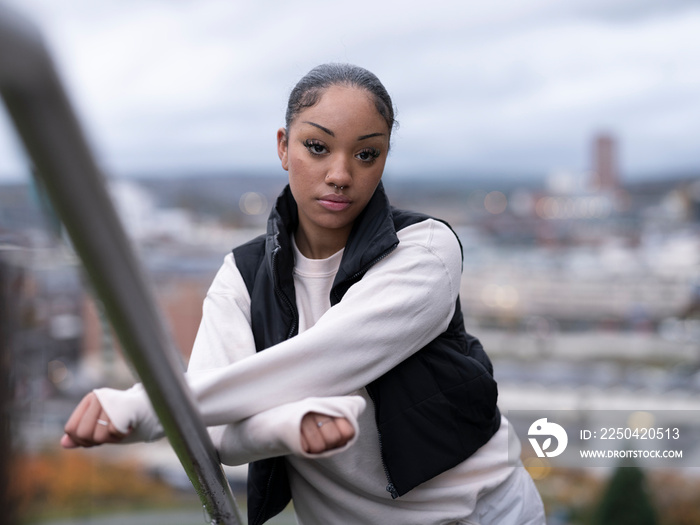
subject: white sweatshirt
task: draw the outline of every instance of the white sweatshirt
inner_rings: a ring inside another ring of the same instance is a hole
[[[399,246],[347,291],[342,301],[331,309],[328,295],[343,252],[323,260],[308,260],[295,248],[295,287],[300,318],[299,335],[256,354],[250,323],[250,298],[232,255],[227,256],[205,299],[202,322],[194,345],[187,378],[223,463],[239,464],[266,457],[288,454],[288,467],[295,508],[300,524],[434,524],[467,523],[484,509],[477,509],[477,501],[502,484],[533,484],[522,467],[515,467],[521,445],[505,418],[493,438],[466,461],[393,500],[385,488],[387,482],[381,462],[373,407],[363,387],[429,342],[446,329],[459,291],[461,275],[461,252],[455,236],[442,222],[427,220],[398,231]],[[104,388],[95,392],[118,430],[134,429],[132,439],[150,440],[159,437],[162,432],[141,385],[124,392]],[[342,449],[316,456],[301,452],[300,421],[304,414],[312,411],[347,417],[356,429],[356,437]],[[500,495],[498,506],[519,504],[536,513],[542,508],[538,498],[531,506],[520,491],[509,490],[507,499]]]

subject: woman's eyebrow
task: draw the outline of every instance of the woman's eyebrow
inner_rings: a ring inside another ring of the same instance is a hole
[[[304,121],[304,123],[306,123],[316,127],[320,129],[329,135],[334,137],[335,136],[334,132],[327,128],[316,123],[308,121]]]
[[[381,133],[377,132],[379,133],[374,133],[366,135],[359,136],[357,140],[362,140],[378,136],[384,136],[385,134],[386,133]]]
[[[319,124],[309,121],[304,121],[302,122],[313,126],[323,131],[329,135],[335,138],[335,133],[331,130]],[[373,133],[365,135],[359,136],[356,140],[363,140],[374,137],[379,136],[384,136],[385,133],[376,132],[378,133]]]

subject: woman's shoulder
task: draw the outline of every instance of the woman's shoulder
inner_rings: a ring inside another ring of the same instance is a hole
[[[229,252],[224,258],[223,262],[213,280],[208,292],[210,294],[222,294],[226,295],[235,294],[246,289],[242,276],[236,263],[236,258],[233,252]]]
[[[452,228],[446,221],[418,212],[393,208],[392,213],[398,238],[402,242],[412,241],[427,245],[437,245],[447,248],[455,248],[461,253],[461,244],[457,235]]]
[[[397,231],[399,243],[396,255],[433,262],[448,269],[449,273],[456,276],[461,274],[463,257],[461,244],[456,234],[447,223],[435,218],[426,216],[423,220],[412,223]]]
[[[391,210],[392,217],[397,234],[406,228],[412,228],[419,231],[422,229],[425,230],[436,229],[446,235],[448,233],[457,239],[457,235],[448,222],[440,218],[434,217],[421,212],[396,208],[392,207]]]

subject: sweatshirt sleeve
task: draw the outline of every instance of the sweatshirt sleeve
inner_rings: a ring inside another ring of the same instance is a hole
[[[188,366],[188,371],[206,370],[225,366],[256,354],[256,349],[251,327],[250,310],[250,297],[242,277],[238,271],[232,254],[228,254],[208,291],[203,303],[203,316],[193,346]]]
[[[186,376],[206,424],[212,426],[241,421],[261,412],[310,397],[341,396],[351,394],[382,375],[421,348],[445,330],[453,314],[461,277],[461,252],[457,239],[448,227],[436,220],[427,220],[399,231],[399,245],[391,254],[371,268],[359,282],[350,287],[341,301],[326,312],[313,327],[290,339],[224,367],[189,370]],[[131,389],[127,409],[116,411],[112,419],[118,428],[150,426],[156,418],[148,417],[150,405],[144,392]],[[148,428],[139,429],[145,436],[153,432]],[[104,408],[112,418],[109,407]]]
[[[307,398],[297,402],[289,403],[264,411],[241,421],[224,425],[209,427],[208,431],[222,463],[229,465],[239,465],[265,458],[292,454],[309,458],[323,458],[345,451],[357,441],[360,431],[358,418],[367,406],[365,401],[360,395],[317,398]],[[342,447],[337,448],[318,454],[312,454],[304,451],[301,442],[301,422],[303,417],[311,411],[329,416],[345,418],[354,429],[355,433],[354,437]],[[138,385],[126,392],[107,388],[94,391],[112,421],[119,420],[121,410],[131,410],[129,395],[139,399],[143,392],[141,385]],[[163,437],[162,427],[149,403],[139,418],[140,423],[130,432],[122,443],[126,444],[144,441],[152,441]],[[145,406],[137,400],[135,406]],[[116,427],[125,434],[127,429]]]
[[[220,461],[227,465],[239,465],[260,459],[290,454],[315,459],[326,457],[345,451],[355,443],[359,435],[358,417],[367,404],[361,396],[340,396],[342,397],[308,398],[301,401],[282,405],[263,412],[239,422],[210,429],[210,434],[219,454]],[[301,441],[301,421],[305,414],[314,412],[336,417],[344,417],[355,429],[355,436],[342,447],[333,449],[319,454],[313,454],[303,451]]]

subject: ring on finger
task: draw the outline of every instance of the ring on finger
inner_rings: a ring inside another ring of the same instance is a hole
[[[327,420],[317,422],[317,427],[320,428],[325,424],[331,421],[331,419],[325,419]]]
[[[101,425],[106,427],[109,426],[109,422],[105,420],[101,419],[97,419],[97,424]]]

